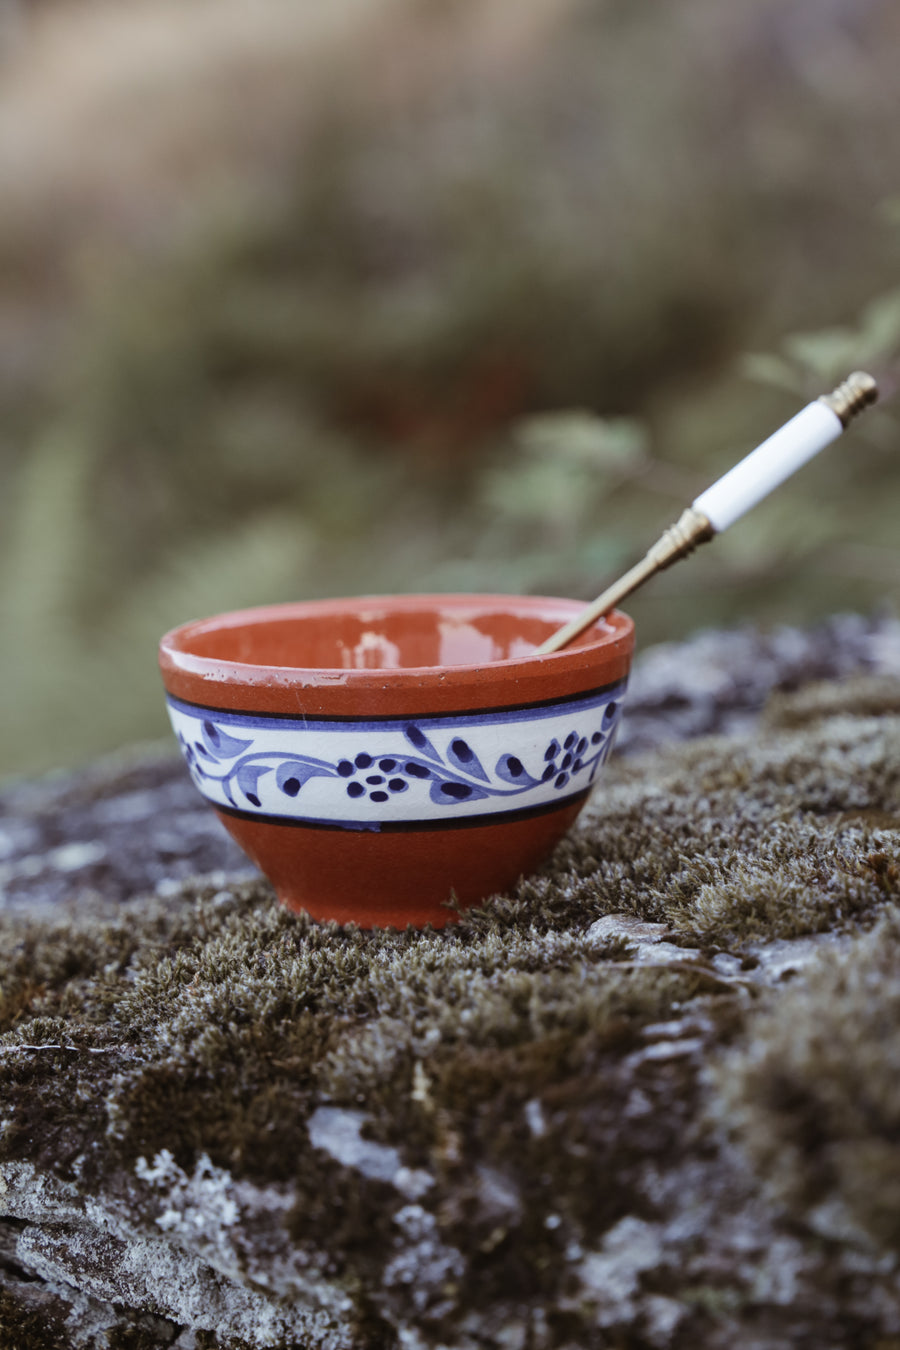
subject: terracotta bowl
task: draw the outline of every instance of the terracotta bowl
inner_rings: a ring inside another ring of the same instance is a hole
[[[532,652],[548,635],[582,608],[579,602],[539,597],[438,595],[365,598],[290,604],[230,613],[178,627],[161,639],[160,660],[171,719],[195,783],[239,844],[269,878],[283,902],[314,917],[369,926],[443,925],[455,916],[446,902],[467,906],[508,887],[543,862],[577,816],[612,746],[633,650],[633,624],[627,616],[615,612],[565,651],[538,657]]]

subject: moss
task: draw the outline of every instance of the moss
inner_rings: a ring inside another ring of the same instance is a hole
[[[794,729],[835,716],[872,717],[900,714],[900,677],[883,674],[857,677],[853,682],[852,690],[848,691],[841,683],[825,681],[808,684],[798,691],[776,693],[770,699],[764,713],[764,725],[769,728]]]
[[[58,1316],[50,1309],[36,1309],[29,1302],[6,1289],[0,1289],[0,1334],[4,1350],[68,1350],[69,1341],[62,1314]]]
[[[178,1335],[179,1328],[171,1323],[147,1316],[139,1318],[132,1322],[112,1328],[107,1332],[108,1350],[159,1350],[172,1344]],[[240,1347],[229,1347],[229,1350],[240,1350]]]
[[[792,1212],[825,1235],[857,1241],[868,1239],[893,1252],[900,1248],[900,912],[891,905],[874,928],[841,951],[824,956],[800,987],[790,988],[751,1019],[741,1040],[715,1070],[716,1113],[735,1133],[766,1183]]]
[[[866,933],[898,901],[900,839],[881,823],[897,810],[900,718],[824,714],[790,730],[774,726],[752,737],[699,742],[615,765],[581,823],[542,872],[441,931],[362,931],[315,924],[276,905],[265,883],[197,879],[113,911],[84,899],[67,919],[5,916],[0,945],[8,1019],[0,1043],[0,1161],[28,1161],[124,1208],[146,1229],[156,1233],[162,1195],[138,1164],[167,1155],[183,1189],[213,1168],[222,1186],[275,1187],[293,1249],[347,1289],[356,1321],[376,1345],[412,1315],[447,1340],[465,1309],[492,1317],[524,1288],[557,1318],[559,1337],[588,1336],[593,1296],[581,1291],[577,1251],[598,1251],[620,1223],[654,1227],[665,1208],[655,1177],[665,1160],[706,1158],[714,1148],[701,1121],[699,1070],[710,1047],[739,1044],[722,1070],[739,1125],[746,1107],[748,1146],[776,1173],[763,1143],[781,1120],[807,1162],[795,1168],[807,1208],[839,1189],[847,1213],[864,1213],[867,1189],[886,1163],[893,1120],[886,1096],[882,1123],[854,1126],[857,1151],[836,1170],[831,1144],[816,1153],[803,1131],[829,1120],[798,1048],[797,1027],[824,1025],[829,1007],[835,1082],[845,1071],[837,1026],[848,1022],[890,1054],[891,980],[881,1023],[872,1008],[866,1023],[849,994],[826,982],[810,1004],[757,1015],[745,981],[712,960],[735,953],[747,966],[775,939],[825,933],[871,953],[900,944],[891,926],[868,948]],[[309,1120],[323,1106],[360,1113],[364,1139],[395,1154],[427,1187],[409,1206],[392,1182],[349,1166],[310,1142]],[[587,933],[594,919],[619,912],[663,924],[669,935],[659,965],[624,937],[595,942]],[[892,1188],[855,1222],[891,1243]],[[420,1293],[395,1273],[428,1249],[439,1276]],[[790,1066],[770,1069],[774,1087],[761,1091],[745,1037]],[[649,1297],[680,1298],[672,1271],[644,1279]],[[685,1318],[739,1315],[684,1297]],[[827,1128],[838,1138],[847,1123],[839,1113]],[[854,1041],[846,1057],[868,1063]],[[884,1057],[871,1071],[891,1079]],[[748,1309],[754,1296],[738,1279]]]
[[[643,1210],[634,1185],[649,1157],[663,1156],[673,1148],[697,1106],[693,1068],[679,1065],[665,1075],[650,1075],[644,1085],[646,1110],[636,1117],[631,1109],[636,1083],[625,1056],[639,1044],[639,1024],[624,1016],[595,1032],[561,1035],[510,1051],[461,1051],[434,1074],[436,1147],[429,1161],[442,1172],[441,1226],[448,1242],[482,1253],[466,1283],[465,1297],[470,1306],[486,1306],[528,1283],[542,1304],[554,1305],[567,1278],[566,1248],[576,1238],[589,1246],[624,1216]]]

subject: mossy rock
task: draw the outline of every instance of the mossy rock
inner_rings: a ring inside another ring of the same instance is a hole
[[[896,679],[886,669],[813,690],[801,681],[753,729],[619,758],[577,827],[544,870],[440,932],[341,929],[286,912],[205,820],[177,763],[143,751],[76,776],[10,787],[0,801],[6,899],[0,936],[0,1321],[10,1347],[35,1345],[350,1348],[458,1346],[496,1350],[578,1347],[873,1346],[888,1342],[900,1320],[895,1193],[900,1172],[894,1059],[900,1010],[895,967],[900,925],[900,726]],[[637,679],[635,729],[651,706]]]

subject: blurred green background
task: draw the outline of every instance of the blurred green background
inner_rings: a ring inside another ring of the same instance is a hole
[[[700,489],[805,402],[860,365],[893,387],[900,356],[900,7],[892,0],[334,0],[161,0],[90,4],[0,0],[0,773],[33,772],[166,731],[154,655],[159,634],[187,618],[261,602],[330,595],[437,589],[510,590],[590,597],[649,545]],[[706,551],[660,578],[630,604],[642,645],[708,625],[808,623],[834,610],[892,605],[900,585],[900,427],[889,403]]]

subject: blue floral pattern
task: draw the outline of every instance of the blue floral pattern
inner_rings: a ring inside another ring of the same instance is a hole
[[[354,745],[353,729],[318,731],[291,725],[287,735],[261,735],[253,718],[241,723],[240,716],[187,708],[172,701],[173,723],[184,755],[198,788],[212,801],[242,812],[261,812],[294,818],[316,818],[321,812],[316,784],[331,784],[327,791],[331,814],[337,809],[341,818],[361,807],[366,818],[385,814],[391,817],[439,817],[473,803],[484,803],[491,810],[547,803],[587,791],[611,749],[621,710],[621,690],[590,706],[560,707],[542,747],[534,733],[542,723],[524,712],[516,724],[493,724],[477,747],[479,729],[445,720],[433,727],[427,718],[391,724],[382,736],[368,723]],[[345,752],[329,756],[299,752],[298,740],[311,749],[333,746],[337,735]],[[288,741],[282,750],[272,740]]]

